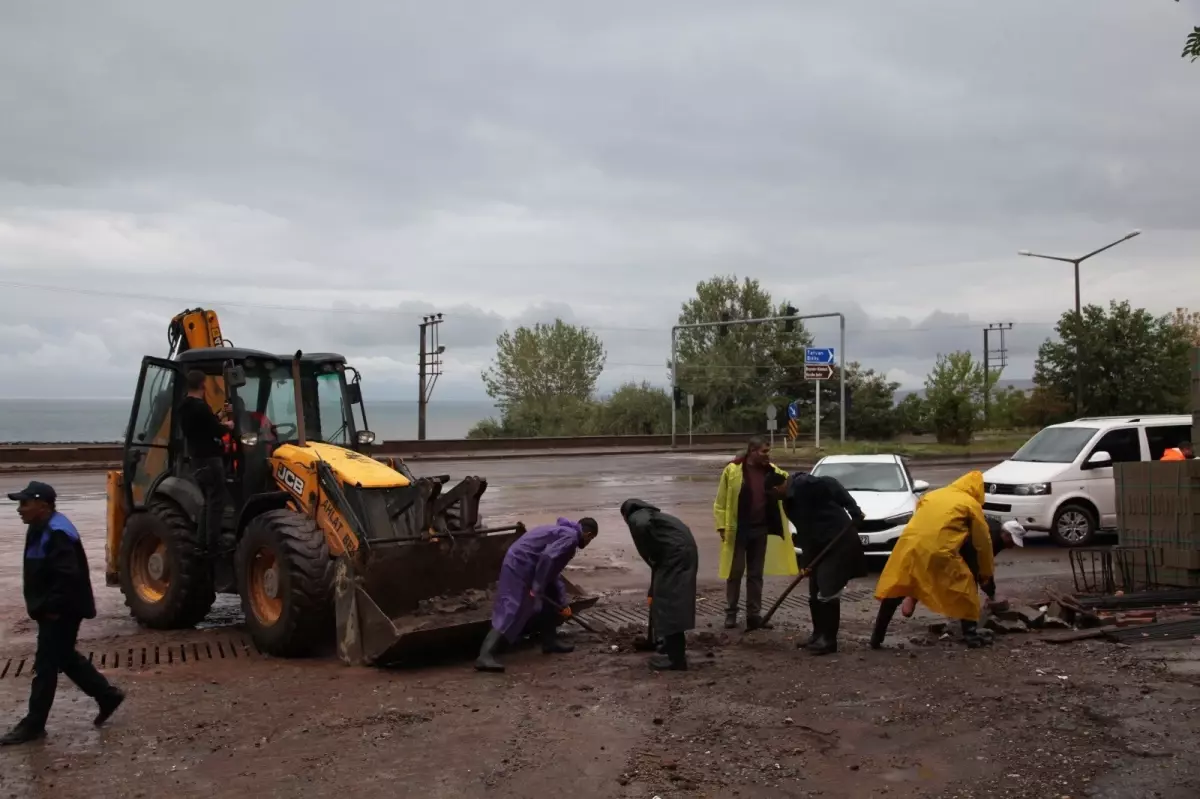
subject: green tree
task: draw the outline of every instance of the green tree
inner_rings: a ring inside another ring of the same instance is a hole
[[[1073,404],[1053,389],[1041,386],[1037,386],[1030,392],[1024,408],[1023,418],[1023,426],[1038,428],[1067,420],[1073,417]]]
[[[638,383],[629,382],[623,385],[597,405],[595,432],[602,435],[651,435],[668,433],[670,429],[671,407],[671,398],[667,391],[653,386],[646,382]]]
[[[925,435],[933,431],[930,415],[929,404],[918,394],[914,392],[907,395],[896,405],[895,412],[898,432],[907,433],[915,435]]]
[[[1127,301],[1111,301],[1107,310],[1097,305],[1084,306],[1081,319],[1072,311],[1064,313],[1056,327],[1059,340],[1048,340],[1041,345],[1035,366],[1034,379],[1036,384],[1067,400],[1070,408],[1074,409],[1078,370],[1082,372],[1084,391],[1080,406],[1083,416],[1094,416],[1183,412],[1187,409],[1190,386],[1190,354],[1192,332],[1176,323],[1173,315],[1155,316],[1144,309],[1133,309]]]
[[[1171,314],[1171,322],[1190,343],[1191,347],[1200,347],[1200,312],[1193,311],[1180,307]]]
[[[1200,58],[1200,26],[1194,26],[1193,30],[1185,41],[1185,46],[1180,57],[1189,58],[1193,62]]]
[[[741,432],[762,429],[768,402],[781,407],[793,399],[812,396],[812,384],[803,380],[804,348],[813,342],[802,324],[797,323],[794,331],[788,332],[782,322],[732,326],[724,330],[713,327],[680,330],[677,339],[677,365],[668,364],[668,368],[677,368],[677,385],[684,394],[694,394],[696,430]],[[738,320],[784,315],[783,304],[777,305],[756,279],[719,276],[697,284],[696,296],[684,302],[677,322],[682,325],[719,321],[723,318]]]
[[[931,423],[939,443],[968,444],[977,426],[981,412],[983,391],[987,378],[981,363],[975,361],[970,352],[960,351],[947,354],[939,354],[933,369],[925,380],[925,399],[928,404]]]
[[[1025,391],[1009,386],[991,392],[988,402],[988,426],[1000,429],[1014,429],[1026,426],[1026,413],[1029,399]]]
[[[582,402],[590,399],[607,358],[601,339],[585,327],[571,325],[557,318],[553,324],[537,324],[502,333],[496,340],[497,351],[494,362],[482,375],[486,390],[505,413],[509,408],[528,401],[558,398],[573,398]],[[544,404],[536,403],[532,407],[543,408]]]

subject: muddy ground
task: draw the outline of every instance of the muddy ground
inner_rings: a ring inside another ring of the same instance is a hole
[[[999,637],[993,649],[972,651],[921,635],[931,618],[897,619],[886,651],[870,651],[864,642],[874,610],[869,578],[851,587],[863,598],[846,604],[842,652],[816,659],[794,649],[807,623],[802,613],[782,612],[775,631],[726,633],[714,619],[721,603],[709,552],[702,545],[702,621],[690,645],[690,672],[653,674],[627,634],[608,636],[572,631],[576,653],[548,658],[530,647],[505,654],[506,675],[482,675],[470,669],[470,654],[400,670],[353,669],[328,658],[282,662],[259,656],[237,629],[237,603],[223,598],[207,629],[163,635],[140,631],[126,619],[118,593],[95,576],[102,618],[86,625],[81,645],[130,696],[126,705],[103,730],[91,727],[94,705],[64,681],[45,742],[0,752],[0,797],[192,796],[521,797],[806,797],[1195,797],[1200,795],[1200,752],[1196,746],[1200,645],[1048,643],[1037,633]],[[673,506],[702,529],[709,489],[699,477],[662,475],[640,460],[638,478],[622,467],[587,478],[566,477],[553,465],[498,494],[499,513],[509,513],[527,487],[570,479],[602,484],[592,496],[582,487],[564,489],[566,515],[586,509],[607,519],[623,494],[683,497]],[[27,693],[32,626],[20,616],[14,521],[5,514],[0,569],[0,724],[20,717]],[[631,548],[614,537],[571,577],[608,596],[598,608],[635,607],[645,577],[630,560]],[[1001,556],[1000,590],[1010,598],[1039,595],[1044,584],[1069,587],[1067,560],[1058,550],[1037,547]],[[74,494],[64,504],[84,519],[96,512],[97,497]],[[89,538],[94,574],[103,549]]]

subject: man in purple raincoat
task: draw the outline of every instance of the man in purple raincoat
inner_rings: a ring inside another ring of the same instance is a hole
[[[572,652],[574,648],[558,640],[556,630],[559,620],[569,613],[568,599],[560,574],[579,549],[586,547],[598,534],[598,526],[594,519],[586,517],[576,522],[560,517],[556,523],[537,527],[528,531],[512,544],[504,559],[494,601],[492,625],[475,665],[477,670],[489,672],[504,672],[504,666],[494,657],[501,640],[514,642],[532,627],[540,633],[543,652],[547,654]]]

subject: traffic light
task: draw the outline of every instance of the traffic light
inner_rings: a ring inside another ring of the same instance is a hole
[[[721,322],[728,323],[731,319],[731,314],[727,311],[721,311],[720,318]],[[718,329],[720,337],[728,334],[728,327],[726,324],[722,324]]]
[[[682,407],[684,402],[684,393],[682,389],[678,387],[674,387],[674,404],[677,409]]]
[[[784,316],[794,316],[798,313],[797,309],[789,304],[784,306]],[[785,332],[794,332],[795,328],[795,320],[789,318],[784,325]]]

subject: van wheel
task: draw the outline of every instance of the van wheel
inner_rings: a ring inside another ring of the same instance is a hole
[[[1094,512],[1085,506],[1078,504],[1068,503],[1059,508],[1055,514],[1050,533],[1051,537],[1059,546],[1068,547],[1081,547],[1092,543],[1095,537],[1098,525]]]

